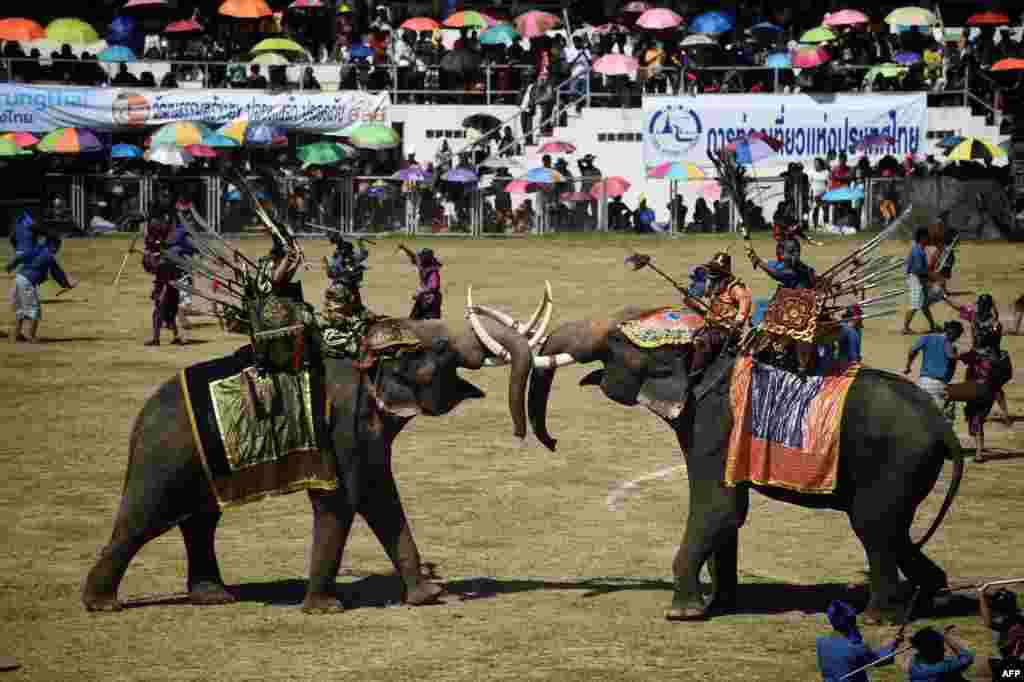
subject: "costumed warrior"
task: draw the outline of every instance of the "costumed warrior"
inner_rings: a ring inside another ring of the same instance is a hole
[[[707,365],[714,353],[718,352],[726,343],[739,340],[739,336],[745,331],[751,312],[751,292],[744,283],[733,275],[731,265],[731,256],[723,251],[714,255],[710,262],[702,266],[706,272],[707,281],[706,294],[709,299],[710,309],[706,317],[707,324],[697,334],[694,339],[694,356],[692,364],[693,371],[698,371]]]
[[[144,343],[145,346],[159,346],[161,330],[165,327],[171,330],[173,334],[172,344],[183,345],[177,322],[178,310],[180,302],[180,292],[174,285],[184,274],[175,263],[163,257],[165,251],[174,235],[175,223],[166,193],[150,220],[146,231],[143,256],[143,266],[145,271],[154,276],[151,298],[154,305],[152,316],[152,338]]]
[[[324,260],[330,284],[326,292],[322,326],[328,329],[324,335],[324,342],[332,350],[351,358],[359,357],[361,344],[369,325],[375,317],[363,304],[360,289],[367,266],[368,252],[362,239],[358,241],[358,249],[339,236],[331,236],[336,244],[336,250],[332,257]]]
[[[26,341],[32,343],[38,343],[37,333],[42,311],[38,289],[51,275],[64,290],[71,290],[77,285],[70,282],[56,259],[61,243],[60,238],[56,235],[48,235],[41,231],[36,233],[35,242],[30,248],[17,253],[6,269],[9,274],[21,265],[15,277],[15,284],[12,293],[12,302],[15,314],[15,333],[13,337],[14,342]],[[29,321],[28,336],[21,333],[25,319]]]
[[[984,424],[994,404],[999,401],[1007,426],[1013,422],[1008,410],[1002,388],[1012,377],[1012,364],[1008,355],[1001,347],[1001,327],[983,329],[975,340],[975,346],[967,353],[959,355],[958,360],[967,366],[966,384],[949,386],[949,396],[952,401],[964,396],[969,396],[964,407],[964,414],[968,422],[970,435],[976,439],[976,454],[974,461],[980,463],[985,461],[984,452]]]
[[[428,248],[421,249],[418,253],[414,253],[402,243],[397,247],[408,256],[412,264],[418,268],[419,285],[412,299],[414,303],[409,319],[419,320],[428,319],[441,319],[442,297],[440,274],[441,263],[436,258],[432,249]]]

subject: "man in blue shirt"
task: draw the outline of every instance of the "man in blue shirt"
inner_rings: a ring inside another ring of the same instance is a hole
[[[37,335],[38,325],[41,318],[41,305],[37,288],[51,276],[65,289],[72,289],[77,285],[70,283],[56,260],[56,254],[59,249],[60,241],[58,237],[49,237],[45,234],[39,234],[31,248],[16,255],[6,268],[7,272],[13,272],[18,265],[22,266],[16,275],[13,299],[16,324],[15,342],[26,341],[32,343],[38,343]],[[29,320],[28,336],[21,333],[24,320]]]
[[[904,665],[908,682],[941,682],[945,680],[956,679],[952,676],[968,668],[974,662],[974,653],[968,649],[952,635],[953,625],[948,625],[942,634],[930,627],[920,630],[912,636],[910,641],[917,653]],[[946,645],[954,652],[953,656],[944,657]]]
[[[915,234],[915,239],[906,262],[906,271],[907,283],[910,299],[910,309],[906,314],[904,326],[902,331],[903,335],[911,335],[910,325],[917,311],[920,310],[930,325],[931,332],[936,334],[939,330],[930,312],[930,288],[928,258],[925,248],[928,241],[928,230],[920,227]]]
[[[843,315],[844,320],[841,324],[839,331],[839,336],[836,360],[841,364],[861,362],[862,320],[862,312],[860,306],[851,306]]]
[[[943,333],[930,334],[919,337],[910,350],[904,374],[909,374],[912,370],[912,365],[918,353],[922,353],[922,363],[917,384],[932,397],[940,409],[944,408],[948,383],[955,373],[957,351],[954,345],[963,333],[963,326],[958,320],[945,323]]]
[[[887,646],[878,651],[874,651],[864,642],[856,624],[856,614],[851,606],[841,601],[834,601],[829,604],[826,614],[835,632],[828,635],[819,635],[816,640],[816,650],[819,668],[824,682],[837,682],[846,675],[865,665],[889,657],[878,666],[890,664],[895,660],[892,656],[901,643],[901,639],[897,639]],[[846,678],[852,682],[867,682],[867,673],[863,671]]]
[[[20,215],[11,234],[11,241],[15,251],[15,256],[28,251],[35,245],[34,221],[29,211],[25,210]]]
[[[780,243],[777,253],[782,257],[778,260],[765,262],[748,246],[748,255],[754,267],[762,270],[778,283],[780,288],[810,289],[814,287],[815,281],[815,271],[801,261],[801,248],[800,243],[796,237],[788,237]]]
[[[641,196],[638,207],[634,213],[635,225],[636,232],[642,234],[648,234],[656,232],[653,226],[656,218],[655,213],[648,205],[646,197]]]

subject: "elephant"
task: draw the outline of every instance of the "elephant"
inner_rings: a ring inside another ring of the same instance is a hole
[[[369,337],[383,324],[398,325],[420,343],[391,361],[374,360],[370,368],[349,359],[324,358],[326,397],[334,411],[328,431],[340,478],[337,491],[308,491],[314,518],[309,580],[302,610],[310,614],[342,610],[333,590],[349,531],[356,512],[366,520],[401,577],[403,601],[414,606],[436,600],[442,589],[422,576],[420,555],[407,521],[392,470],[392,442],[414,415],[444,416],[463,400],[484,397],[482,391],[458,375],[457,370],[510,364],[509,403],[516,439],[526,439],[525,393],[531,366],[531,341],[536,344],[550,318],[550,284],[545,298],[526,327],[515,329],[470,315],[470,324],[457,327],[440,320],[391,319],[370,324]],[[214,536],[221,514],[195,444],[184,397],[178,379],[165,381],[143,405],[131,430],[127,473],[111,539],[88,574],[82,592],[82,602],[89,611],[118,611],[123,607],[117,598],[118,586],[135,554],[147,543],[177,525],[183,535],[188,563],[187,592],[194,604],[221,604],[235,601],[223,581],[214,548]]]
[[[945,572],[922,553],[922,547],[935,531],[953,502],[963,471],[963,456],[957,436],[926,393],[901,376],[863,367],[848,391],[841,423],[837,486],[832,494],[797,493],[783,488],[749,484],[724,485],[727,445],[733,422],[728,388],[738,353],[726,346],[703,369],[692,367],[693,343],[646,349],[632,344],[618,327],[622,322],[642,318],[658,309],[633,307],[614,312],[606,319],[588,319],[561,324],[537,346],[544,363],[534,362],[527,400],[529,418],[536,437],[553,452],[557,443],[547,430],[547,405],[557,367],[598,362],[604,365],[581,379],[580,386],[598,386],[609,399],[625,406],[646,405],[674,430],[688,469],[690,504],[685,536],[673,563],[675,586],[671,605],[664,615],[670,620],[702,619],[736,607],[738,534],[747,517],[750,487],[771,498],[810,508],[846,511],[853,529],[865,549],[870,569],[870,598],[865,615],[870,621],[897,620],[899,570],[922,591],[918,597],[928,599],[947,585]],[[946,458],[953,460],[952,483],[935,521],[920,542],[911,542],[910,527],[917,508],[936,483]],[[700,571],[706,563],[712,578],[712,597],[707,604],[700,593]]]

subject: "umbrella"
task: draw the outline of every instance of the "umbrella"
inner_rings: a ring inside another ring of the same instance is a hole
[[[300,147],[297,151],[297,157],[307,165],[332,165],[351,158],[358,153],[356,149],[335,142],[318,142]]]
[[[15,141],[4,137],[6,138],[0,139],[0,157],[6,158],[11,157],[32,155],[31,151],[20,147]]]
[[[835,34],[825,26],[820,26],[803,33],[798,41],[807,44],[816,44],[833,41],[836,37]]]
[[[134,145],[128,144],[115,144],[111,150],[111,158],[116,159],[133,159],[140,158],[144,155],[142,149]]]
[[[965,138],[958,135],[950,135],[942,139],[937,145],[938,147],[946,149],[952,149],[962,142]]]
[[[690,27],[691,32],[696,33],[709,33],[711,34],[724,33],[732,30],[734,23],[731,17],[723,12],[715,11],[709,11],[699,15],[691,22]]]
[[[701,169],[692,163],[667,162],[649,169],[648,168],[647,177],[657,179],[680,180],[688,180],[703,179],[707,176]]]
[[[712,38],[703,34],[693,34],[695,35],[690,35],[683,39],[680,44],[684,47],[707,46],[716,46],[719,44]]]
[[[572,154],[576,152],[576,147],[570,143],[556,140],[547,142],[539,148],[538,153],[543,154]]]
[[[620,24],[612,23],[607,23],[594,28],[594,32],[599,34],[610,33],[626,33],[630,31],[627,27]]]
[[[630,75],[634,73],[638,70],[638,63],[636,59],[626,55],[615,53],[610,53],[601,57],[594,63],[592,68],[595,72],[607,75]]]
[[[115,63],[124,63],[136,61],[136,56],[130,48],[122,46],[112,46],[103,50],[97,54],[97,59],[102,62]]]
[[[735,153],[737,163],[744,165],[751,165],[755,163],[778,153],[781,146],[776,144],[769,137],[756,134],[745,137],[741,137],[726,145],[726,149]]]
[[[862,151],[866,149],[881,147],[892,145],[895,143],[895,139],[891,136],[884,134],[877,133],[875,134],[870,134],[862,138],[857,145],[857,149]]]
[[[519,39],[519,35],[510,25],[504,24],[499,24],[484,31],[479,37],[479,42],[484,45],[508,45],[512,44]]]
[[[119,39],[119,42],[125,42],[130,41],[132,33],[135,31],[136,23],[131,17],[127,16],[119,15],[112,20],[110,26],[111,33],[110,38]]]
[[[86,129],[70,128],[59,128],[44,136],[37,146],[38,151],[50,153],[87,153],[101,150],[103,146],[92,132]]]
[[[443,179],[448,182],[469,184],[477,182],[479,178],[475,172],[471,169],[463,167],[459,167],[454,169],[453,169],[444,174]]]
[[[920,62],[921,58],[919,54],[912,52],[900,52],[894,56],[894,61],[901,65],[908,66]]]
[[[1005,140],[999,144],[999,148],[1005,153],[1009,153],[1009,149],[1011,140]]]
[[[179,121],[162,125],[152,136],[150,142],[151,146],[164,145],[174,145],[183,146],[191,144],[202,144],[204,138],[213,132],[204,124],[186,121]]]
[[[508,182],[504,190],[505,192],[519,194],[532,193],[538,191],[539,187],[536,183],[532,183],[525,178],[520,178]]]
[[[423,181],[428,177],[423,168],[418,165],[413,165],[400,170],[392,176],[394,179],[412,182],[419,182]]]
[[[481,28],[487,28],[497,24],[496,20],[489,16],[473,10],[468,10],[456,12],[443,21],[444,26],[456,28],[470,28],[474,27]]]
[[[255,19],[272,16],[273,12],[264,0],[226,0],[218,9],[219,14],[236,18],[245,19]]]
[[[146,7],[167,6],[167,0],[129,0],[123,5],[123,9],[130,9]]]
[[[494,115],[483,113],[477,113],[465,118],[462,122],[462,126],[466,128],[470,128],[484,132],[490,131],[501,126],[501,120]]]
[[[24,148],[35,145],[39,142],[39,138],[28,132],[11,132],[0,136],[3,139],[12,141],[20,147]]]
[[[791,68],[792,64],[790,54],[784,52],[780,53],[773,53],[768,55],[765,64],[766,68],[785,69]]]
[[[487,159],[479,165],[486,168],[516,168],[521,167],[521,163],[511,158],[496,158],[492,157]]]
[[[862,200],[865,196],[865,192],[863,188],[859,186],[851,186],[849,185],[829,191],[822,195],[822,200],[826,202],[846,202]]]
[[[1020,70],[1024,70],[1024,59],[1018,58],[1005,58],[998,61],[992,66],[991,70],[1000,72]]]
[[[241,201],[241,194],[239,190],[230,190],[224,194],[224,199],[228,201]],[[256,198],[260,200],[269,200],[269,195],[262,190],[255,190]]]
[[[396,148],[401,142],[398,133],[390,127],[378,124],[366,124],[353,129],[349,135],[349,139],[355,147],[374,150]]]
[[[780,33],[784,31],[783,28],[767,21],[763,21],[757,24],[756,24],[751,27],[751,32]]]
[[[254,53],[271,51],[292,52],[305,54],[306,50],[301,45],[294,41],[286,38],[267,38],[256,44],[250,51]]]
[[[967,24],[971,26],[988,26],[1005,25],[1009,24],[1009,19],[1007,15],[1001,12],[988,10],[973,15],[968,18]]]
[[[352,11],[350,6],[345,2],[343,1],[338,4],[337,9],[337,13],[340,14],[350,13]]]
[[[905,74],[908,70],[908,67],[893,63],[884,63],[872,67],[864,74],[864,79],[870,81],[879,76],[887,78],[894,78]]]
[[[931,11],[918,7],[903,7],[895,10],[885,17],[886,24],[905,26],[931,26],[938,23],[936,17]]]
[[[46,38],[56,43],[83,44],[93,43],[99,40],[99,35],[91,25],[80,19],[72,18],[58,18],[49,23],[46,28]]]
[[[646,10],[637,20],[636,25],[646,29],[657,30],[662,30],[676,27],[683,23],[683,18],[672,10],[660,8]]]
[[[543,167],[530,169],[525,176],[525,179],[533,183],[548,184],[559,182],[563,182],[565,178],[561,173],[552,169]]]
[[[440,63],[440,68],[446,71],[456,73],[466,73],[476,70],[482,62],[482,57],[477,53],[464,47],[460,47],[445,54]]]
[[[793,52],[791,56],[791,62],[794,67],[805,68],[810,68],[818,66],[827,62],[831,59],[831,55],[828,50],[820,46],[802,48]]]
[[[400,26],[401,29],[409,30],[417,32],[438,30],[441,26],[440,22],[428,17],[414,17],[405,20]]]
[[[640,0],[633,0],[624,6],[621,11],[627,13],[636,13],[641,14],[651,8],[649,4]]]
[[[321,8],[324,6],[322,0],[294,0],[289,6],[290,9],[310,9]]]
[[[202,139],[202,144],[212,148],[230,148],[239,147],[240,143],[236,140],[218,132],[210,132],[208,135],[204,135]]]
[[[256,146],[264,146],[286,144],[287,140],[286,132],[281,128],[267,124],[262,123],[258,124],[251,124],[246,127],[243,140],[245,144]]]
[[[543,36],[548,31],[553,29],[561,24],[561,20],[556,15],[540,11],[534,10],[525,13],[519,16],[515,20],[515,29],[521,35],[528,38]]]
[[[257,64],[271,66],[282,66],[290,64],[290,60],[283,55],[272,52],[264,52],[254,57],[248,64]]]
[[[703,196],[708,200],[712,201],[719,200],[722,194],[721,185],[716,179],[705,183],[702,192]]]
[[[632,185],[624,178],[617,176],[612,176],[601,180],[593,185],[590,192],[592,196],[599,198],[603,195],[613,196],[622,196]]]
[[[214,158],[218,156],[217,152],[212,148],[204,144],[191,144],[184,147],[185,150],[195,158]]]
[[[18,18],[7,18],[0,21],[0,40],[26,42],[42,39],[46,36],[46,32],[40,24],[30,19]]]
[[[593,200],[593,197],[589,194],[585,192],[565,192],[560,195],[560,200],[568,202],[588,202]]]
[[[152,147],[145,155],[146,160],[164,165],[181,167],[186,165],[193,160],[192,155],[182,147],[175,145],[169,145],[163,144]]]
[[[823,21],[823,25],[828,26],[845,26],[869,23],[869,18],[862,12],[852,9],[844,9],[830,14],[826,14]]]
[[[169,23],[164,30],[165,33],[176,33],[199,32],[203,30],[202,25],[194,19],[189,19],[185,20],[180,20]]]
[[[350,58],[365,58],[372,57],[375,53],[372,48],[362,43],[357,43],[350,48],[349,51]]]
[[[973,137],[968,137],[947,152],[947,158],[952,161],[987,160],[1006,155],[1004,151],[989,141],[981,138]]]

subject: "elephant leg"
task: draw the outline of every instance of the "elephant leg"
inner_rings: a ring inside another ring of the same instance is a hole
[[[736,559],[738,552],[738,531],[744,522],[748,506],[749,494],[746,488],[729,488],[722,486],[718,480],[690,480],[690,508],[684,541],[676,555],[673,565],[676,586],[671,606],[664,615],[670,620],[687,620],[705,618],[708,614],[708,605],[704,603],[700,590],[699,573],[704,564],[721,550],[726,550],[714,567],[713,580],[716,584],[716,597],[722,597],[728,603],[738,581]]]
[[[402,505],[398,490],[389,465],[383,465],[380,471],[374,472],[366,488],[359,511],[385,550],[402,580],[403,600],[410,605],[419,605],[434,602],[443,591],[442,587],[425,579],[421,571],[421,558]]]
[[[910,539],[908,534],[904,551],[901,555],[899,562],[899,568],[910,583],[922,591],[918,601],[918,607],[926,610],[929,604],[934,602],[934,598],[939,591],[948,586],[947,574],[941,568],[925,555],[921,548],[915,546]]]
[[[200,513],[190,517],[179,525],[186,547],[188,562],[188,574],[187,587],[191,602],[195,604],[209,605],[233,603],[236,599],[225,587],[218,564],[215,552],[215,531],[221,515],[220,511]]]
[[[708,564],[713,586],[713,596],[709,608],[718,611],[726,611],[736,608],[738,584],[738,553],[739,533],[737,532],[730,538],[724,541],[720,548],[713,554]]]
[[[343,607],[335,594],[334,588],[342,557],[343,550],[353,523],[355,511],[344,498],[344,492],[327,492],[310,490],[309,494],[314,514],[313,543],[311,553],[309,579],[306,595],[301,610],[307,613],[329,613],[342,611]]]
[[[850,518],[853,529],[864,547],[869,565],[870,581],[870,600],[864,612],[864,621],[870,624],[893,623],[900,621],[902,613],[897,604],[899,593],[899,575],[898,560],[909,525],[896,518],[866,520],[863,515],[858,513],[859,504],[856,499],[850,511]],[[859,496],[862,503],[865,495]]]

